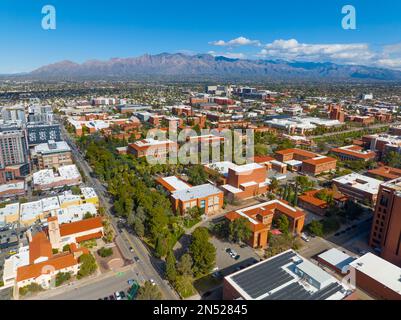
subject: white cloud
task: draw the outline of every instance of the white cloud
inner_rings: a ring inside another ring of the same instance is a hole
[[[245,59],[246,57],[247,56],[243,53],[224,52],[220,52],[210,51],[207,53],[213,56],[221,56],[233,59]]]
[[[231,47],[236,46],[241,46],[254,45],[259,46],[261,45],[259,40],[252,40],[241,36],[237,38],[227,41],[221,40],[209,42],[209,44],[217,46],[227,46]]]
[[[247,52],[247,55],[251,55],[258,58],[271,59],[280,59],[292,61],[331,62],[340,64],[361,65],[395,69],[401,70],[401,43],[392,44],[373,49],[366,43],[349,43],[321,44],[302,43],[295,39],[279,39],[267,44],[262,44],[257,40],[251,40],[242,36],[227,42],[223,40],[216,41],[209,43],[218,46],[231,48],[237,46],[243,46],[250,45],[262,47],[257,53]],[[244,53],[235,53],[231,52],[219,53],[212,51],[209,53],[215,56],[226,56],[224,57],[243,59],[247,57]]]
[[[359,61],[361,63],[371,60],[376,54],[370,50],[368,44],[363,43],[341,44],[314,44],[300,43],[295,39],[284,40],[280,39],[281,40],[276,40],[271,43],[264,45],[264,47],[258,54],[258,56],[271,58],[275,58],[291,60],[314,61],[331,61],[345,63],[355,63]]]

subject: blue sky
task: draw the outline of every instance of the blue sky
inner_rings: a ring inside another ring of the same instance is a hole
[[[147,53],[154,54],[164,52],[210,53],[216,55],[254,59],[258,58],[315,61],[330,61],[342,63],[356,63],[401,69],[401,1],[397,0],[294,0],[212,1],[150,0],[146,1],[126,0],[103,1],[77,0],[0,0],[0,37],[3,44],[0,51],[0,73],[9,73],[29,71],[46,64],[64,60],[82,62],[91,59],[109,59],[115,57],[132,57]],[[341,7],[349,3],[355,7],[357,15],[357,30],[344,30],[341,26]],[[41,27],[42,7],[48,4],[55,5],[57,16],[57,30],[44,31]]]

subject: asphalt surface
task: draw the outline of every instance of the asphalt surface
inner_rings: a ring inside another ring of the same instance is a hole
[[[63,139],[68,143],[71,148],[76,163],[82,170],[86,177],[86,185],[87,185],[95,189],[99,197],[101,203],[109,217],[116,233],[116,237],[120,239],[117,243],[124,257],[133,259],[136,255],[140,260],[140,263],[138,267],[139,278],[146,280],[153,279],[159,287],[164,299],[172,300],[179,299],[178,295],[176,293],[170,286],[167,281],[163,280],[161,276],[162,274],[161,261],[153,257],[140,239],[133,234],[128,232],[125,228],[118,228],[117,224],[118,218],[114,217],[111,212],[111,207],[112,207],[110,199],[107,197],[105,187],[95,178],[91,176],[92,169],[79,151],[73,140],[69,136],[64,127],[61,124],[61,131]],[[84,289],[81,287],[80,291]],[[100,284],[101,286],[105,284]]]

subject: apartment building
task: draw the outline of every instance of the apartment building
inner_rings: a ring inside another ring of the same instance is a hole
[[[353,160],[360,160],[364,161],[375,160],[376,156],[376,153],[370,150],[364,151],[362,147],[361,146],[353,145],[348,145],[350,146],[345,146],[331,149],[330,152],[339,157],[342,161]]]
[[[23,177],[29,174],[30,170],[29,161],[29,154],[27,142],[25,132],[21,129],[12,130],[0,131],[0,184],[10,180],[15,180],[16,178]]]
[[[51,140],[46,143],[35,146],[31,153],[31,156],[34,163],[40,170],[45,169],[50,169],[54,168],[58,169],[60,166],[71,165],[73,164],[71,149],[65,141],[61,141],[57,142],[53,140]]]
[[[241,209],[230,212],[225,215],[226,220],[233,221],[241,217],[248,219],[250,229],[252,234],[248,242],[249,245],[254,248],[263,248],[267,246],[268,242],[268,234],[272,227],[273,221],[276,218],[281,215],[285,215],[288,219],[290,223],[290,232],[293,233],[300,234],[303,228],[305,219],[305,214],[302,210],[296,209],[283,200],[274,200],[267,202]]]
[[[376,204],[369,244],[371,246],[380,250],[382,258],[398,266],[401,266],[401,178],[396,179],[381,184],[378,194],[378,200]]]

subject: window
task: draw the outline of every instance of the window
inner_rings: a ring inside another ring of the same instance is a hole
[[[201,200],[200,203],[200,208],[205,208],[206,202],[205,200]]]

